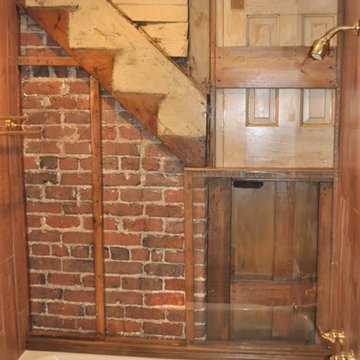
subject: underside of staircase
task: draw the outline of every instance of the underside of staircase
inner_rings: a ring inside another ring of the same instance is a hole
[[[106,0],[17,0],[18,5],[31,17],[93,77],[128,111],[172,151],[186,166],[200,167],[205,165],[206,131],[206,94],[150,37],[110,1]]]

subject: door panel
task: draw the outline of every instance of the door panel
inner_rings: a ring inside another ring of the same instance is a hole
[[[232,257],[232,273],[230,291],[230,336],[231,340],[264,341],[280,340],[306,344],[316,344],[315,324],[317,281],[317,264],[319,197],[319,183],[303,182],[268,182],[260,183],[235,182],[240,188],[234,187],[232,195],[232,230],[231,235]]]
[[[306,89],[302,90],[290,89],[226,89],[217,91],[216,129],[216,167],[332,167],[334,148],[334,119],[335,91],[330,89]],[[321,35],[336,23],[337,13],[337,2],[332,0],[319,2],[319,9],[311,1],[295,0],[247,0],[241,9],[234,6],[234,2],[227,0],[217,0],[217,46],[273,46],[310,46],[313,40]],[[257,76],[261,79],[261,67]]]

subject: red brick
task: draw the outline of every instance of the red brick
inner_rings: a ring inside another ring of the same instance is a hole
[[[141,164],[143,169],[149,171],[158,171],[160,168],[160,160],[156,158],[148,158],[146,157],[142,159],[142,163]]]
[[[68,154],[90,154],[90,144],[87,140],[86,142],[67,143],[65,145],[65,152]]]
[[[117,230],[117,227],[118,223],[115,219],[107,217],[105,217],[103,221],[104,221],[104,227],[105,231],[112,230]]]
[[[37,158],[38,157],[32,156],[24,156],[24,168],[28,170],[29,169],[38,169]]]
[[[160,320],[165,319],[165,311],[160,309],[152,308],[148,308],[131,306],[125,308],[125,315],[127,318],[142,319]]]
[[[150,235],[146,237],[145,237],[143,241],[143,245],[146,247],[151,248],[155,248],[182,249],[183,247],[183,238],[179,236],[168,236],[164,235],[164,236],[160,235],[158,236],[154,235]]]
[[[162,262],[164,257],[163,251],[156,250],[152,250],[151,253],[151,261],[154,262]]]
[[[60,159],[59,164],[59,168],[63,170],[77,170],[78,168],[78,159],[73,157],[66,157],[68,158]]]
[[[56,95],[60,94],[63,83],[59,81],[34,81],[30,82],[26,82],[23,84],[23,88],[24,94],[32,95],[36,94],[37,95]]]
[[[122,288],[128,290],[161,290],[162,288],[162,280],[158,278],[148,278],[142,277],[138,278],[128,277],[124,277],[122,280]]]
[[[145,261],[149,260],[149,250],[140,248],[134,248],[136,249],[131,249],[131,260],[136,261]]]
[[[126,262],[112,261],[110,262],[106,262],[105,265],[105,272],[113,274],[138,274],[142,273],[142,265],[141,263],[131,262]]]
[[[107,157],[103,158],[103,166],[104,170],[117,170],[119,169],[118,158],[114,157]]]
[[[41,216],[36,215],[32,215],[28,214],[27,217],[27,222],[28,228],[37,228],[41,226]]]
[[[110,247],[111,259],[116,260],[129,260],[130,256],[129,250],[127,248],[117,247]]]
[[[68,203],[63,203],[62,208],[64,213],[67,214],[75,214],[73,215],[80,214],[88,214],[92,213],[92,204],[90,203],[81,202],[79,203],[72,201]]]
[[[48,282],[49,284],[60,285],[72,286],[76,285],[80,285],[80,276],[77,274],[72,274],[54,273],[50,273],[48,276]]]
[[[34,199],[38,200],[42,198],[42,196],[43,188],[40,186],[35,186],[27,185],[26,188],[26,199]]]
[[[52,96],[48,98],[50,99],[50,104],[48,107],[51,109],[75,109],[77,104],[76,100],[72,97],[66,96]]]
[[[137,218],[137,219],[123,219],[124,229],[131,231],[135,231],[140,232],[147,231],[158,232],[162,231],[163,223],[162,219]]]
[[[46,198],[50,199],[63,200],[76,200],[76,196],[77,196],[76,192],[76,188],[72,187],[58,186],[47,186],[45,190]]]
[[[138,234],[127,234],[116,232],[105,232],[104,237],[104,241],[106,245],[115,245],[132,246],[136,246],[141,244],[141,236]]]
[[[168,221],[166,224],[166,232],[170,234],[183,234],[184,232],[184,221]]]
[[[94,291],[77,290],[73,290],[65,289],[64,292],[64,300],[67,301],[83,303],[83,302],[92,303],[93,303],[95,299],[95,295]]]
[[[84,316],[84,308],[80,305],[73,304],[55,303],[49,303],[48,306],[48,313],[51,314],[63,315],[78,316]]]
[[[103,126],[101,130],[102,132],[102,139],[105,140],[115,140],[117,136],[117,129],[113,127],[105,126]]]
[[[118,203],[114,204],[104,204],[104,212],[105,214],[109,214],[113,216],[130,216],[141,215],[143,211],[143,206],[139,204],[127,204]]]
[[[161,277],[163,276],[170,277],[179,277],[184,275],[184,265],[180,264],[169,264],[154,263],[150,264],[146,264],[144,267],[145,273],[148,275],[153,275]]]
[[[50,255],[50,249],[48,245],[44,244],[40,243],[42,244],[32,244],[31,247],[31,251],[32,255],[36,255],[45,256]]]
[[[135,127],[125,127],[121,126],[123,127],[119,127],[119,134],[122,139],[133,140],[141,140],[142,137],[140,129],[139,129]]]
[[[118,200],[119,195],[119,191],[116,189],[106,188],[105,190],[104,188],[103,195],[104,201],[113,201]]]
[[[184,291],[185,289],[185,281],[182,279],[165,279],[165,289],[167,290]]]
[[[71,256],[75,258],[89,258],[90,256],[90,248],[87,246],[75,246],[71,247]]]
[[[167,310],[166,313],[166,317],[168,321],[175,322],[185,322],[185,311],[183,310]]]
[[[55,214],[59,214],[62,212],[61,209],[61,204],[57,203],[32,202],[28,201],[26,205],[27,211],[33,213],[40,213]]]
[[[31,314],[38,313],[40,314],[45,313],[46,309],[45,308],[45,303],[43,302],[31,301],[30,306],[30,310]]]
[[[26,96],[22,98],[22,108],[25,109],[42,109],[43,105],[41,98],[38,96]]]
[[[182,293],[169,293],[165,292],[163,293],[157,293],[145,294],[145,304],[149,306],[162,306],[166,305],[169,306],[183,306],[185,302],[184,294]]]
[[[45,274],[39,273],[30,273],[30,284],[40,285],[44,285],[46,283],[46,279]]]
[[[58,183],[57,174],[53,172],[40,173],[26,172],[25,175],[25,180],[26,184],[42,184],[40,185],[52,183],[50,184],[56,184]]]
[[[109,304],[116,304],[123,305],[127,304],[132,305],[142,305],[143,303],[143,297],[141,293],[133,292],[109,291],[107,292],[106,293],[106,303]]]
[[[34,286],[30,288],[30,298],[33,299],[50,299],[54,300],[61,299],[62,295],[62,291],[61,289],[57,289],[45,287]]]
[[[65,259],[64,258],[62,267],[63,271],[68,272],[85,272],[90,273],[94,271],[94,264],[92,260],[72,259]]]
[[[164,172],[169,173],[183,173],[184,167],[182,163],[178,160],[166,160],[163,166],[163,168]]]
[[[140,162],[139,158],[133,157],[122,157],[120,161],[120,166],[122,170],[139,170],[140,166]]]
[[[93,240],[93,234],[90,232],[67,232],[63,234],[63,242],[69,244],[92,244]]]
[[[165,202],[168,203],[183,203],[184,201],[184,193],[183,189],[179,189],[177,190],[165,190],[164,192]]]
[[[102,149],[104,155],[129,155],[138,156],[139,152],[137,144],[133,143],[121,143],[115,142],[105,141],[104,140]]]
[[[89,84],[82,81],[67,81],[66,84],[69,88],[69,93],[72,94],[89,94]]]
[[[76,330],[90,330],[95,331],[96,323],[95,319],[75,318],[76,319],[63,318],[56,316],[33,316],[32,321],[33,325],[38,327],[45,328],[56,328],[61,330],[59,331],[63,331],[67,329]]]
[[[121,283],[121,280],[119,276],[115,276],[105,275],[105,287],[108,288],[119,288]]]
[[[143,189],[122,189],[120,192],[120,198],[122,201],[131,202],[135,202],[144,201],[142,202],[151,201],[149,202],[157,201],[161,200],[162,196],[162,194],[161,190],[157,189],[153,190],[154,189],[141,188]]]
[[[60,240],[60,233],[59,231],[45,230],[33,230],[29,232],[28,237],[28,241],[32,242],[36,241],[37,242],[59,242]]]
[[[32,125],[42,125],[42,126],[51,124],[52,125],[61,123],[61,116],[60,112],[47,110],[48,111],[39,111],[28,113],[27,112],[28,118],[27,124]]]
[[[144,322],[143,327],[145,334],[152,335],[176,336],[182,336],[183,332],[183,325],[179,324],[164,323],[160,323]]]
[[[91,185],[91,173],[65,173],[67,174],[62,174],[61,179],[61,184],[66,185]]]
[[[43,46],[44,44],[42,35],[37,33],[20,33],[20,45],[23,46]]]
[[[47,216],[46,219],[46,224],[52,227],[57,228],[68,228],[77,227],[80,225],[80,221],[78,217],[70,216]]]
[[[53,256],[60,257],[67,257],[69,256],[69,252],[68,248],[64,245],[59,245],[53,244],[51,247],[51,252]]]
[[[61,268],[61,260],[57,258],[51,257],[32,257],[31,255],[30,260],[30,268],[34,270],[60,270]]]
[[[89,112],[79,111],[71,111],[73,112],[69,112],[65,113],[65,115],[64,119],[65,123],[82,124],[89,124],[90,122],[90,116]]]
[[[65,127],[57,125],[50,126],[51,125],[44,127],[44,137],[47,139],[56,140],[60,140],[64,138],[65,137],[70,137],[75,135],[75,128],[74,128],[67,126]]]
[[[183,217],[184,213],[184,210],[182,206],[174,205],[146,205],[145,211],[148,216],[155,217],[177,217],[175,218]]]
[[[184,263],[185,261],[185,256],[184,252],[180,251],[174,252],[166,251],[165,254],[165,261],[169,263]]]
[[[122,174],[105,174],[104,177],[104,186],[135,186],[140,184],[140,174],[126,174],[128,175]]]
[[[137,322],[121,320],[110,319],[106,319],[106,329],[108,334],[110,335],[114,335],[122,333],[129,333],[140,332],[141,328],[141,324]]]
[[[25,149],[26,153],[47,154],[59,154],[60,152],[59,144],[55,141],[43,141],[39,142],[31,141],[27,141],[25,145]]]
[[[107,306],[106,309],[106,314],[107,318],[123,318],[124,316],[124,309],[123,307],[115,306]]]
[[[145,178],[144,185],[147,186],[161,186],[161,187],[165,186],[174,187],[179,187],[183,186],[183,177],[181,176],[169,176],[162,174],[147,174]]]

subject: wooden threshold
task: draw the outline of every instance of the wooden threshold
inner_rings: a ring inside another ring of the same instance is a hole
[[[216,47],[216,86],[218,89],[223,88],[337,88],[336,67],[336,52],[333,50],[330,55],[322,61],[311,59],[308,55],[309,51],[309,47],[297,47]]]
[[[324,349],[319,345],[299,345],[275,344],[252,344],[229,342],[214,342],[210,341],[187,344],[183,342],[167,340],[123,338],[107,338],[103,341],[90,340],[65,339],[37,336],[30,336],[27,341],[27,350],[54,351],[63,351],[79,353],[131,356],[162,358],[185,359],[202,359],[207,360],[230,359],[265,360],[306,360],[304,359],[315,360],[324,359],[329,355],[329,351]]]
[[[258,180],[281,181],[300,181],[329,182],[333,182],[337,175],[337,171],[329,168],[306,168],[302,169],[296,168],[297,169],[289,168],[209,168],[184,168],[185,173],[191,173],[193,177],[214,178],[212,177],[235,178],[249,180]]]

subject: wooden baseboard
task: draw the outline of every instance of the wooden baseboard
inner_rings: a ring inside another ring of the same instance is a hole
[[[215,342],[207,341],[188,344],[180,341],[151,339],[117,338],[108,337],[103,341],[98,341],[94,339],[68,339],[56,337],[37,335],[31,335],[27,341],[27,350],[52,351],[61,351],[81,353],[132,356],[177,359],[201,359],[212,360],[225,359],[270,360],[317,360],[324,359],[329,356],[329,352],[319,345],[312,345],[306,346],[302,345],[260,344],[244,344],[228,342]]]

